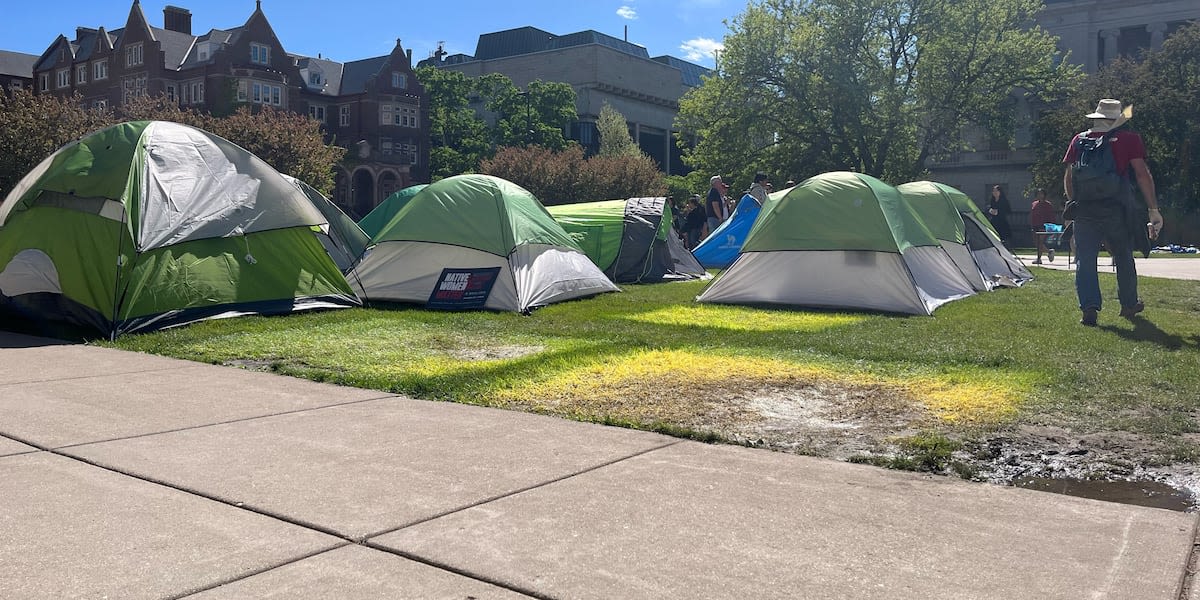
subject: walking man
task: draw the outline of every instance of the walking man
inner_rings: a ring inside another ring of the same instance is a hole
[[[1102,303],[1097,271],[1097,259],[1102,242],[1114,257],[1121,317],[1132,318],[1145,309],[1138,295],[1136,270],[1133,254],[1135,240],[1146,222],[1141,211],[1135,209],[1131,177],[1135,179],[1149,210],[1148,234],[1154,238],[1164,223],[1158,208],[1153,178],[1146,163],[1145,147],[1139,134],[1123,126],[1132,114],[1131,107],[1124,110],[1120,100],[1101,99],[1095,112],[1085,115],[1092,120],[1092,128],[1074,136],[1062,161],[1068,165],[1064,175],[1064,191],[1068,202],[1074,202],[1073,214],[1063,216],[1073,218],[1077,265],[1075,282],[1083,326],[1096,326]],[[1115,172],[1113,191],[1101,191],[1105,186],[1091,184],[1092,173],[1086,172],[1080,158],[1091,164],[1109,164],[1108,170]]]

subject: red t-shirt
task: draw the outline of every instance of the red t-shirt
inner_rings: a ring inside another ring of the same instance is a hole
[[[1128,166],[1131,160],[1137,158],[1146,159],[1146,154],[1144,144],[1139,134],[1129,130],[1121,129],[1112,135],[1109,141],[1117,170],[1118,174],[1124,177],[1128,176]],[[1081,132],[1073,137],[1062,162],[1069,164],[1075,162],[1079,153],[1076,143],[1077,139],[1085,133],[1090,138],[1098,138],[1109,132]]]
[[[1052,204],[1047,201],[1034,201],[1031,206],[1030,219],[1031,227],[1037,231],[1042,231],[1044,223],[1056,223],[1056,213]]]

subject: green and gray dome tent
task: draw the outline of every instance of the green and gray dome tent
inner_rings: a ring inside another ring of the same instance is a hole
[[[379,233],[408,202],[414,196],[421,190],[425,188],[425,183],[406,187],[391,194],[357,223],[369,238]]]
[[[708,274],[682,242],[673,228],[671,210],[664,197],[647,197],[550,206],[546,209],[596,265],[600,267],[609,278],[618,283],[640,283],[707,278]]]
[[[524,311],[556,302],[619,290],[579,248],[531,193],[512,182],[486,175],[458,175],[433,183],[415,195],[371,241],[373,245],[349,276],[366,300],[420,303],[430,308]]]
[[[941,304],[973,295],[975,291],[913,209],[894,188],[870,176],[845,171],[817,175],[796,186],[770,195],[734,262],[697,299],[701,302],[740,304],[776,304],[930,315]]]
[[[178,123],[144,121],[123,123],[89,135],[56,151],[20,180],[0,206],[0,302],[5,310],[28,318],[63,321],[97,329],[108,335],[151,330],[212,318],[359,305],[358,299],[311,229],[327,224],[323,216],[294,185],[256,156],[217,136]]]
[[[1003,244],[983,213],[967,195],[948,185],[926,181],[918,181],[899,185],[897,189],[918,213],[967,279],[977,291],[991,290],[999,286],[1008,287],[1019,286],[1032,279],[1032,275],[1019,260]]]
[[[358,225],[335,204],[317,190],[306,183],[285,174],[285,178],[302,191],[315,208],[319,210],[327,221],[327,225],[320,227],[318,238],[334,262],[342,272],[346,273],[363,254],[369,243],[369,238]]]

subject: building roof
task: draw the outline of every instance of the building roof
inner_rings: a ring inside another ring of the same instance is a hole
[[[32,80],[33,74],[33,69],[38,60],[38,56],[16,52],[0,50],[0,75],[28,78]]]
[[[390,55],[382,56],[345,63],[343,69],[340,93],[344,95],[364,92],[369,79],[379,73],[390,57]]]
[[[305,85],[308,90],[326,96],[337,96],[341,94],[344,69],[344,64],[319,57],[315,58],[300,55],[290,54],[288,55],[296,60],[298,67],[306,77]],[[310,78],[313,72],[319,72],[322,76],[322,81],[320,85],[313,85]]]
[[[682,74],[682,80],[684,84],[690,87],[697,87],[701,85],[703,76],[712,74],[712,70],[697,64],[693,63],[668,55],[655,57],[651,60],[662,63],[680,70]]]

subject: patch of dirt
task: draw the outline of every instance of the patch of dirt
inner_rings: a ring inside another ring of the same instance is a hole
[[[844,460],[854,456],[895,456],[899,452],[897,440],[930,429],[939,430],[925,411],[903,395],[883,389],[866,386],[860,388],[818,383],[804,386],[766,386],[739,392],[727,392],[724,402],[716,403],[697,422],[687,424],[695,429],[714,432],[735,443]],[[1162,448],[1151,439],[1123,431],[1079,434],[1062,427],[1018,425],[987,434],[972,432],[952,459],[971,468],[974,480],[1007,485],[1027,478],[1159,482],[1191,494],[1194,509],[1200,509],[1200,464],[1157,465]]]
[[[545,348],[537,346],[505,345],[501,346],[459,348],[447,351],[449,355],[459,360],[474,361],[513,359],[535,354],[542,352]]]

